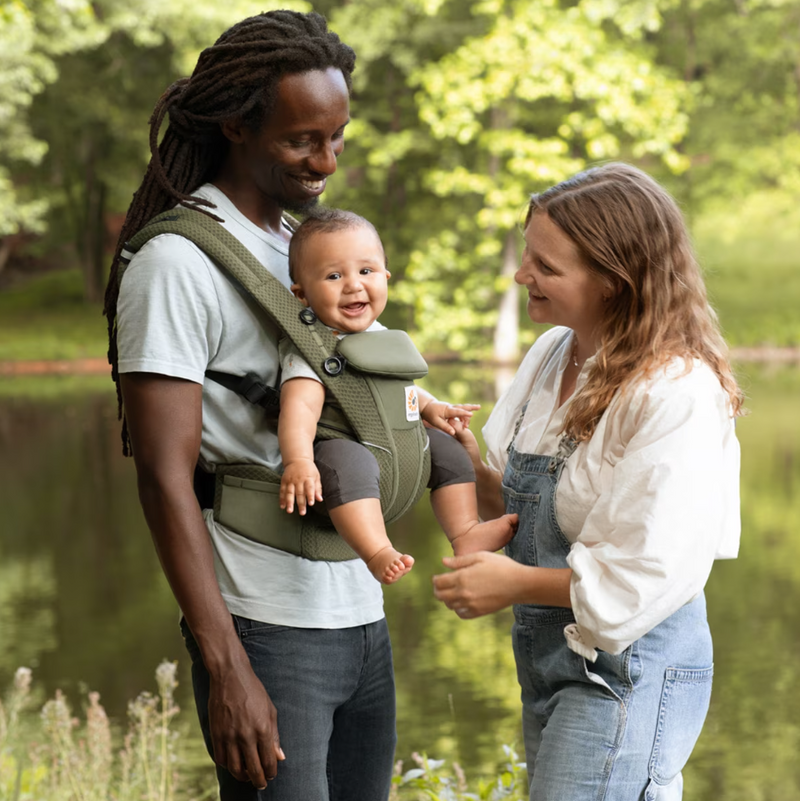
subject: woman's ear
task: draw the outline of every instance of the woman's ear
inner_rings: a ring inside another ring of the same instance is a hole
[[[619,295],[622,289],[622,282],[615,276],[613,276],[606,281],[602,296],[603,303],[609,303]]]

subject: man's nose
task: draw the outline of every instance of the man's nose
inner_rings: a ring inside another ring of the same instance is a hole
[[[315,172],[327,176],[334,174],[337,168],[337,157],[338,155],[335,144],[331,142],[327,142],[316,148],[309,162],[309,166]]]

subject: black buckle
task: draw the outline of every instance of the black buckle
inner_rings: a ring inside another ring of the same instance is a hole
[[[307,307],[302,309],[299,313],[299,317],[301,321],[307,325],[312,325],[316,322],[317,318],[316,314],[309,308]]]
[[[346,364],[346,360],[343,356],[333,355],[325,359],[322,365],[322,368],[327,375],[332,376],[337,376],[343,372]]]
[[[252,373],[248,373],[242,379],[236,391],[251,403],[267,408],[279,405],[279,392],[273,388],[264,384],[256,374]]]

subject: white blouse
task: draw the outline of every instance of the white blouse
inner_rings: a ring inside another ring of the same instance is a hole
[[[739,497],[739,450],[728,398],[712,370],[698,359],[684,375],[685,361],[677,359],[655,375],[614,396],[590,440],[581,443],[565,465],[556,491],[556,512],[560,527],[572,546],[566,561],[572,570],[571,603],[577,623],[564,630],[570,648],[593,661],[596,647],[616,655],[702,592],[715,559],[736,558],[740,534]],[[483,431],[490,467],[502,473],[507,463],[507,450],[524,403],[529,403],[514,443],[517,452],[556,455],[568,402],[559,408],[560,381],[571,354],[572,336],[568,329],[557,327],[540,336],[523,361],[511,385],[499,399]],[[579,375],[576,392],[584,382],[593,359],[588,360]]]

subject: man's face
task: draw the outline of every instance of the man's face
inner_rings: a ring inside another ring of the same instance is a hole
[[[338,157],[344,149],[344,130],[349,121],[349,93],[341,71],[333,68],[286,75],[279,81],[277,99],[272,112],[258,131],[243,130],[245,161],[258,190],[284,209],[295,212],[304,212],[315,204],[325,188],[327,178],[336,171]]]

